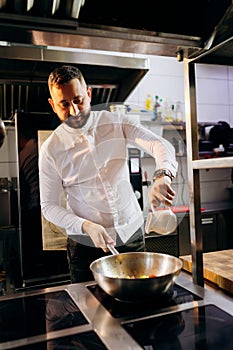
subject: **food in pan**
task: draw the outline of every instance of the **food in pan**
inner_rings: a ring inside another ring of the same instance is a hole
[[[125,278],[129,279],[133,279],[138,278],[142,279],[147,278],[154,278],[157,276],[154,274],[149,274],[151,275],[147,275],[133,276],[135,275],[129,276],[129,275]]]

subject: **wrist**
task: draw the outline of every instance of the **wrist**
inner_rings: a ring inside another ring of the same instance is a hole
[[[162,177],[167,176],[171,179],[171,182],[174,178],[174,177],[170,170],[166,169],[167,168],[164,168],[156,170],[153,176],[153,182],[158,179]]]

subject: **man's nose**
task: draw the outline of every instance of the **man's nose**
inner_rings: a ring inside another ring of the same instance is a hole
[[[71,101],[70,108],[70,115],[73,116],[77,115],[79,112],[79,110],[78,105],[72,102]]]

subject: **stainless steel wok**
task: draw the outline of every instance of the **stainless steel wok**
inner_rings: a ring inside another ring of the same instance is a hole
[[[146,252],[135,252],[116,254],[117,251],[112,255],[100,258],[94,261],[90,264],[90,268],[98,285],[108,294],[119,300],[133,302],[142,301],[149,298],[156,298],[161,296],[168,292],[172,288],[176,278],[180,273],[182,266],[182,262],[180,259],[170,255],[160,253]],[[155,277],[145,277],[145,276],[155,275]]]

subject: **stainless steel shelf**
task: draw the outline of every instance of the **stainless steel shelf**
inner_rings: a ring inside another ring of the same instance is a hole
[[[192,163],[192,168],[195,169],[203,169],[222,168],[232,168],[233,166],[233,158],[232,156],[230,157],[211,158],[207,159],[193,160]]]

